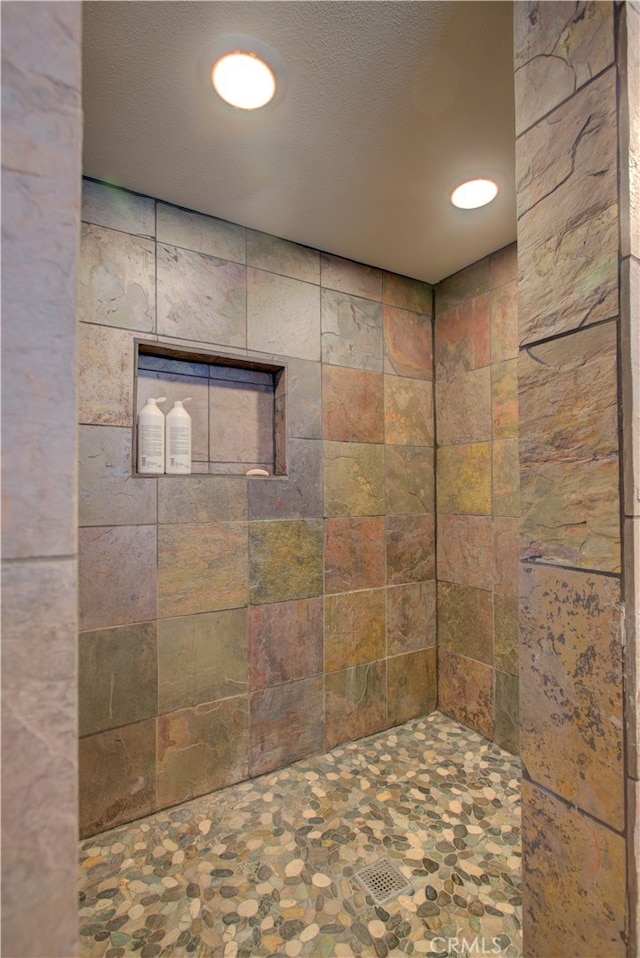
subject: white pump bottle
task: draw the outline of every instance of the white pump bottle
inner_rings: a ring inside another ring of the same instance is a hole
[[[165,441],[164,416],[157,404],[167,401],[165,396],[157,398],[148,398],[138,417],[138,428],[137,432],[138,446],[138,456],[137,469],[138,473],[146,475],[162,474],[164,470],[165,450]]]
[[[191,474],[191,449],[192,445],[191,430],[191,418],[182,405],[190,400],[190,397],[183,400],[175,401],[172,409],[166,417],[166,474]]]

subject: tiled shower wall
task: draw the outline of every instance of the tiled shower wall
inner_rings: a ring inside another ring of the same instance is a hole
[[[435,353],[434,358],[436,427],[438,679],[439,709],[511,751],[518,752],[518,634],[519,490],[517,364],[518,345],[517,301],[517,257],[515,243],[439,283],[435,291]]]
[[[85,181],[79,293],[80,431],[80,798],[82,834],[89,834],[431,711],[436,702],[431,287],[100,184]],[[135,338],[235,353],[287,366],[287,478],[247,479],[243,474],[140,478],[132,474],[133,360]]]

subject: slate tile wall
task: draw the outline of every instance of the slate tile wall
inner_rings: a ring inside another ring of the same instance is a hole
[[[436,705],[432,340],[432,287],[92,181],[84,182],[80,284],[80,562],[81,828],[85,835],[428,712]],[[207,365],[144,357],[138,384],[138,406],[161,386],[171,399],[193,394],[194,474],[187,477],[137,477],[132,470],[133,339],[213,349],[288,367],[275,401],[276,415],[286,431],[286,475],[265,480],[247,478],[248,445],[269,457],[269,422],[257,391],[244,391],[245,373],[214,381]],[[224,464],[211,463],[220,447],[227,451]],[[255,434],[236,426],[253,422]]]

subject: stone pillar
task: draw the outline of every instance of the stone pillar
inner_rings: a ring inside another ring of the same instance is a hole
[[[3,333],[2,354],[3,526],[2,541],[2,951],[6,956],[71,956],[77,951],[77,766],[76,645],[77,641],[75,360],[76,268],[79,224],[81,122],[80,91],[80,4],[71,2],[2,3],[2,215],[3,255],[2,290]]]
[[[520,632],[521,745],[523,765],[523,932],[527,956],[622,956],[635,952],[629,941],[627,843],[632,834],[627,807],[626,737],[632,676],[625,660],[623,599],[629,595],[629,577],[622,578],[621,495],[623,461],[619,427],[628,414],[619,401],[625,357],[618,344],[629,332],[629,264],[624,268],[625,224],[620,205],[618,172],[624,184],[630,154],[620,135],[620,91],[624,86],[626,51],[617,45],[630,9],[606,2],[524,2],[515,4],[516,171],[518,206],[518,267],[521,517]]]

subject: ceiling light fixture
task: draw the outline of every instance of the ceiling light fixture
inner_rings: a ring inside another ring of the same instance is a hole
[[[478,178],[461,183],[451,194],[450,199],[452,204],[457,207],[463,209],[475,209],[486,205],[492,201],[496,196],[498,192],[498,185],[494,180],[485,178]]]
[[[215,39],[208,44],[200,59],[199,66],[209,90],[218,102],[222,101],[241,111],[253,111],[281,101],[286,87],[286,73],[283,61],[267,44],[253,37],[242,35],[227,35]]]

